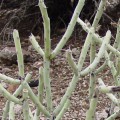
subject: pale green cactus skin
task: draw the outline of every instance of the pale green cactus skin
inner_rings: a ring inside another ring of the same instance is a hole
[[[106,0],[101,0],[96,14],[91,27],[88,27],[87,24],[82,21],[79,17],[79,15],[84,5],[85,0],[79,0],[70,22],[65,33],[53,51],[51,50],[50,21],[49,16],[48,18],[47,8],[44,3],[44,0],[39,0],[38,6],[39,6],[42,15],[44,28],[44,49],[42,49],[36,40],[33,34],[29,37],[31,43],[33,47],[36,51],[43,59],[43,67],[38,68],[39,70],[39,77],[38,94],[36,96],[28,84],[31,79],[32,75],[33,74],[29,73],[25,76],[24,67],[24,60],[18,31],[16,30],[13,31],[13,36],[16,49],[19,75],[21,79],[21,81],[2,74],[0,72],[0,79],[7,83],[11,84],[15,84],[20,85],[13,94],[9,93],[0,83],[0,91],[7,100],[5,107],[3,111],[2,120],[6,120],[8,118],[12,120],[15,120],[15,113],[13,109],[16,103],[23,106],[23,120],[39,120],[44,114],[45,119],[49,118],[49,120],[53,120],[54,117],[56,120],[60,120],[70,106],[70,99],[72,93],[75,89],[80,77],[83,77],[90,74],[89,93],[89,108],[86,113],[86,117],[85,120],[95,120],[96,117],[95,114],[97,106],[99,93],[103,93],[111,100],[113,105],[119,106],[120,103],[118,98],[113,94],[120,91],[120,82],[119,78],[120,74],[120,51],[119,53],[120,47],[120,19],[118,22],[116,35],[114,44],[111,46],[109,42],[111,38],[111,31],[107,31],[105,36],[102,37],[95,33],[96,30],[103,13],[106,4]],[[60,103],[54,109],[53,105],[51,87],[50,68],[51,60],[55,58],[58,55],[69,39],[75,26],[77,22],[87,33],[87,35],[83,46],[80,52],[78,63],[75,62],[70,49],[66,51],[66,58],[70,67],[71,67],[73,73],[73,77],[65,93],[61,99]],[[111,86],[105,86],[103,79],[95,77],[107,67],[110,71],[112,76],[114,81],[115,81],[115,85]],[[36,107],[35,114],[33,114],[28,103],[28,98],[32,101]],[[86,57],[88,53],[90,57],[90,65],[85,68],[83,67]],[[120,110],[114,113],[108,118],[105,120],[113,120],[117,117],[120,112]],[[104,60],[103,66],[97,67],[101,60],[101,58]],[[116,57],[115,64],[111,59],[114,55]],[[17,96],[22,93],[22,98],[18,100]],[[99,46],[99,50],[97,54],[96,46]],[[43,105],[44,98],[46,103],[46,107]],[[43,96],[45,93],[45,98]],[[95,83],[98,82],[98,85]]]

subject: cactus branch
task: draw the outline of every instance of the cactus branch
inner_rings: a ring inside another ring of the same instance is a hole
[[[43,71],[43,67],[40,67],[39,70],[39,80],[38,93],[38,98],[42,105],[43,101],[43,97],[44,87],[44,82]],[[39,120],[40,110],[37,106],[36,112],[34,116],[34,120]]]
[[[28,90],[27,89],[23,89],[23,112],[24,120],[30,120],[29,111],[29,107],[28,102],[27,98],[28,100]]]
[[[48,111],[50,112],[54,111],[51,109],[53,109],[52,98],[51,88],[50,81],[50,62],[51,46],[50,31],[50,20],[48,16],[47,9],[44,3],[44,0],[39,0],[39,4],[38,4],[41,11],[42,16],[43,20],[44,30],[44,39],[45,53],[43,57],[44,61],[44,84],[46,92],[46,96],[47,106]]]
[[[98,23],[100,20],[102,16],[104,9],[104,8],[106,4],[106,1],[108,0],[101,0],[101,1],[97,10],[97,13],[96,14],[93,22],[92,27],[96,28],[98,24]]]
[[[86,119],[84,120],[94,120],[95,118],[95,113],[97,105],[98,99],[98,93],[99,95],[98,89],[96,89],[94,94],[90,101],[90,107],[86,114]]]
[[[66,92],[62,98],[59,105],[57,107],[53,112],[54,115],[60,114],[59,113],[63,107],[67,99],[69,99],[71,95],[74,90],[79,79],[79,75],[74,75],[71,82],[70,81],[69,87],[68,87]],[[81,71],[85,58],[87,54],[87,52],[89,48],[91,39],[92,39],[92,34],[90,33],[94,32],[94,30],[92,27],[91,29],[87,36],[83,47],[81,51],[81,53],[78,63],[77,68],[78,66],[78,71]]]
[[[118,105],[119,105],[119,100],[111,93],[106,93],[106,94],[111,101]],[[106,87],[104,83],[101,78],[98,78],[99,85],[100,87],[99,88],[101,88],[101,86],[104,87]],[[101,89],[98,90],[101,92],[102,92]]]
[[[56,120],[61,120],[61,119],[67,110],[70,105],[70,100],[68,99],[64,105],[64,106],[60,112],[55,119]]]
[[[76,64],[73,60],[72,52],[69,50],[66,52],[66,57],[69,64],[73,71],[73,73],[77,75],[78,73],[78,69]]]
[[[103,56],[107,46],[110,40],[111,36],[111,32],[109,30],[106,34],[106,35],[102,44],[99,51],[94,60],[92,63],[93,64],[90,64],[87,68],[80,72],[81,75],[84,76],[90,72],[90,71],[94,70],[97,65],[100,61],[100,60]]]
[[[34,103],[35,105],[36,103],[37,108],[38,106],[40,110],[45,116],[50,117],[50,114],[45,108],[39,101],[38,99],[29,86],[25,81],[24,83],[24,89],[25,87],[28,91],[28,94],[31,99]]]
[[[81,11],[84,5],[85,0],[79,0],[74,12],[70,22],[65,33],[60,41],[52,53],[51,58],[54,58],[61,50],[68,40],[72,33],[75,25],[77,21],[77,17],[78,18]]]
[[[7,76],[0,73],[0,80],[5,80],[3,81],[11,84],[20,84],[21,81],[17,79],[13,79],[13,78]]]
[[[44,55],[44,52],[41,47],[40,47],[33,34],[32,33],[29,37],[29,39],[32,45],[37,52],[42,56]]]
[[[105,120],[113,120],[120,114],[120,110],[114,113]]]
[[[84,22],[79,18],[78,17],[77,21],[88,34],[89,29],[90,30]],[[120,52],[113,47],[109,44],[108,43],[107,47],[111,52],[119,56],[120,56]],[[93,39],[96,40],[94,41],[101,44],[102,42],[102,37],[101,39],[99,35],[98,37],[98,35],[94,33],[93,35]]]
[[[18,31],[14,29],[13,34],[14,41],[17,55],[17,59],[19,72],[19,76],[23,78],[24,78],[24,61],[21,47],[19,35]]]
[[[11,120],[15,120],[15,116],[14,107],[14,102],[10,102],[9,109],[9,119]]]
[[[11,94],[0,84],[0,91],[2,95],[10,101],[12,101],[18,104],[22,104],[20,100]]]
[[[3,111],[2,120],[6,120],[7,118],[7,117],[9,110],[9,103],[11,102],[7,100],[7,101],[4,108],[3,107]]]

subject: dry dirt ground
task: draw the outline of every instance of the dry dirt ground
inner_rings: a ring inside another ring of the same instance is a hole
[[[82,46],[84,42],[85,34],[84,32],[80,32],[78,36],[78,32],[74,32],[73,36],[72,36],[67,44],[62,51],[51,63],[51,83],[53,96],[53,100],[54,106],[57,106],[61,98],[64,94],[71,80],[73,75],[72,71],[67,62],[65,52],[68,48],[71,48],[74,58],[76,62],[77,63],[81,49]],[[67,112],[65,114],[63,119],[61,120],[84,120],[86,111],[88,108],[88,91],[89,79],[89,75],[82,78],[79,78],[79,81],[74,92],[73,93],[70,99],[71,99],[71,105]],[[25,73],[31,72],[32,71],[33,72],[33,76],[32,79],[37,79],[38,77],[38,66],[42,66],[42,60],[41,56],[38,55],[36,51],[33,50],[28,40],[24,40],[22,43],[22,47],[30,52],[31,58],[29,59],[33,59],[29,62],[25,63]],[[109,99],[104,95],[101,95],[100,93],[97,109],[97,120],[104,119],[107,115],[106,110],[108,110],[110,105],[109,103]],[[14,78],[18,78],[18,71],[17,64],[13,64],[10,66],[4,65],[6,64],[1,63],[0,66],[0,73],[10,76]],[[104,82],[107,84],[105,85],[109,85],[113,82],[108,70],[106,70],[96,77],[104,77]],[[0,97],[0,118],[2,115],[3,109],[6,99],[1,96]],[[1,51],[5,46],[9,46],[14,47],[14,43],[12,43],[11,41],[6,44],[0,46]],[[87,56],[84,66],[84,68],[89,65],[89,56]],[[20,120],[21,118],[21,113],[22,112],[18,111],[16,117],[17,115],[16,119]],[[54,41],[60,41],[58,40],[62,37],[60,36],[56,37],[58,38],[54,37],[53,38],[53,43],[55,43]],[[51,44],[53,45],[53,49],[56,45],[56,44]],[[36,88],[34,88],[35,93],[37,93]],[[35,106],[33,104],[32,102],[30,106]],[[33,107],[33,111],[34,109],[34,107]],[[77,35],[78,37],[75,36]]]

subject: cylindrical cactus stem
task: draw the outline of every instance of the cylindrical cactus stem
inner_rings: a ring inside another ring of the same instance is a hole
[[[23,78],[24,78],[24,61],[21,47],[19,35],[18,31],[15,29],[14,28],[13,35],[14,41],[17,55],[17,59],[19,72],[19,76]]]
[[[66,52],[66,56],[68,63],[72,69],[74,74],[78,75],[76,74],[78,74],[78,69],[76,64],[73,59],[72,52],[71,50],[67,50]]]
[[[52,53],[51,58],[54,58],[61,50],[68,40],[72,33],[75,25],[77,21],[77,17],[78,18],[81,11],[84,5],[85,1],[86,0],[79,0],[74,12],[70,22],[65,33],[60,41]]]
[[[91,71],[90,77],[89,90],[89,101],[91,99],[93,95],[95,90],[96,80],[96,76],[93,71],[92,73]]]
[[[105,51],[105,58],[110,69],[111,69],[111,72],[114,78],[117,72],[116,68],[115,68],[114,64],[110,59],[109,55],[107,51]]]
[[[25,78],[25,79],[21,84],[16,90],[13,94],[16,98],[20,93],[22,91],[24,82],[28,82],[27,83],[31,80],[32,75],[29,73],[28,73]]]
[[[71,95],[74,90],[79,79],[79,75],[75,75],[74,73],[74,75],[71,82],[70,83],[65,94],[64,95],[61,100],[60,103],[53,112],[53,113],[56,117],[57,113],[58,115],[59,113],[63,107],[67,99],[69,99]],[[82,48],[80,57],[78,63],[77,68],[78,66],[78,71],[81,71],[85,58],[87,54],[87,52],[90,46],[90,42],[92,39],[92,32],[94,32],[94,28],[91,28],[91,29],[86,38],[83,48]]]
[[[101,91],[103,93],[111,93],[120,92],[120,86],[111,86],[105,87],[107,86],[101,86],[101,84],[98,88],[100,92]]]
[[[95,75],[94,71],[91,71],[90,77],[89,90],[89,99],[91,99],[93,95],[95,89],[96,77],[96,73]],[[96,42],[95,44],[94,40],[91,40],[90,51],[90,63],[92,63],[94,61],[96,53]]]
[[[85,23],[79,18],[78,17],[77,21],[87,33],[88,33],[90,29],[89,29]],[[113,47],[109,44],[108,43],[107,47],[111,52],[119,56],[120,56],[120,52]],[[94,33],[93,34],[93,38],[95,41],[96,42],[101,44],[103,40],[102,39],[104,38],[100,38],[100,36]]]
[[[17,98],[11,94],[0,84],[0,91],[2,95],[10,101],[12,101],[16,103],[17,104],[22,104],[22,102]]]
[[[82,71],[81,70],[80,75],[84,76],[96,68],[96,67],[100,61],[101,57],[102,58],[104,54],[104,51],[108,48],[106,48],[110,40],[111,36],[111,32],[109,31],[107,31],[106,36],[105,35],[104,40],[99,50],[99,51],[94,60],[89,66]]]
[[[25,87],[28,91],[28,94],[30,98],[34,103],[46,117],[50,117],[51,115],[50,114],[40,102],[39,101],[37,96],[36,98],[36,96],[33,92],[29,86],[25,81],[24,84],[24,89]]]
[[[119,49],[120,47],[120,39],[119,41],[120,37],[120,18],[118,21],[117,27],[117,31],[114,44],[113,47]]]
[[[101,1],[97,10],[97,12],[94,19],[92,26],[93,28],[94,26],[95,30],[102,16],[104,9],[104,8],[106,4],[106,1],[108,0],[101,0]]]
[[[95,70],[95,74],[97,74],[104,70],[105,69],[107,65],[107,61],[105,61],[100,67]]]
[[[111,93],[120,92],[120,86],[110,86],[106,87],[103,82],[102,79],[98,79],[99,86],[98,87],[99,91],[103,93]]]
[[[113,46],[116,48],[118,49],[116,50],[120,50],[120,18],[117,25],[117,32],[114,44]],[[118,56],[116,60],[116,66],[117,72],[116,76],[118,76],[120,73],[120,57]],[[119,85],[120,85],[120,84],[119,83]]]
[[[51,90],[51,86],[50,81],[51,83],[50,76],[50,60],[44,56],[44,68],[43,72],[44,78],[44,84],[46,93],[46,97],[47,107],[48,111],[50,111],[52,113],[53,106],[52,101],[52,95]]]
[[[44,73],[43,71],[44,77],[44,84],[46,92],[46,96],[47,106],[48,111],[52,113],[53,109],[52,99],[52,95],[50,81],[51,81],[50,78],[50,62],[51,46],[50,31],[50,20],[48,16],[47,9],[46,5],[45,5],[43,0],[39,0],[39,3],[38,4],[41,11],[42,16],[43,20],[44,30],[44,39],[45,53],[43,57],[44,61],[44,71],[43,69]]]
[[[39,1],[38,5],[41,11],[42,16],[43,20],[44,30],[44,36],[45,50],[45,55],[46,57],[50,57],[51,51],[51,45],[50,32],[51,32],[50,29],[50,20],[48,16],[47,9],[46,5],[44,4],[44,0],[39,0]]]
[[[0,80],[4,80],[4,82],[11,84],[20,84],[20,80],[11,78],[12,77],[9,77],[0,73]]]
[[[7,99],[7,101],[4,108],[3,107],[3,111],[2,120],[6,120],[8,115],[9,109],[10,100],[9,102]]]
[[[119,103],[120,103],[119,100],[112,93],[106,93],[107,96],[108,96],[108,97],[112,102],[115,103],[116,105],[119,105]],[[104,83],[101,78],[98,78],[98,82],[99,82],[99,84],[101,87],[106,87]],[[101,89],[99,89],[100,92],[102,92]],[[99,88],[101,88],[99,87]]]
[[[98,96],[99,92],[98,89],[96,89],[93,96],[92,97],[90,101],[90,106],[86,114],[86,119],[84,120],[95,120],[95,113],[97,105],[98,100]]]
[[[39,80],[38,93],[38,97],[40,102],[42,103],[43,102],[43,98],[44,86],[44,80],[43,71],[43,67],[40,67],[39,70]]]
[[[55,119],[56,120],[61,120],[61,119],[69,107],[70,105],[70,100],[68,99],[64,105],[62,109]]]
[[[11,102],[8,100],[6,101],[8,102],[6,102],[3,114],[3,118],[2,116],[3,119],[1,120],[6,120],[7,115],[9,111],[9,109],[12,109],[13,112],[13,109],[9,107],[11,107],[10,104]],[[16,98],[18,95],[19,95],[23,88],[21,84],[13,94]],[[29,82],[31,77],[32,77],[31,74],[28,73],[25,78],[25,81],[28,82]],[[13,101],[12,103],[13,104]],[[12,105],[12,106],[13,106],[13,105]]]
[[[113,47],[119,50],[120,44],[119,37],[120,39],[120,18],[118,21],[117,28],[117,32],[116,37],[114,42]],[[104,69],[107,64],[106,63],[108,62],[105,61],[103,65],[99,68],[97,69],[95,73],[97,74],[98,73]],[[119,58],[119,56],[117,60],[119,60],[115,63],[117,63],[116,67],[118,67],[119,67],[119,66],[118,62],[120,61]],[[109,60],[111,58],[112,54],[112,52],[110,52],[109,56]],[[117,71],[116,77],[119,73],[119,71],[120,69],[118,68]]]
[[[14,102],[10,102],[9,111],[9,119],[11,120],[15,120],[15,116],[14,107]]]
[[[39,70],[39,80],[38,93],[38,98],[42,105],[43,101],[43,97],[44,87],[44,82],[43,71],[43,67],[40,67]],[[39,120],[40,111],[38,107],[37,108],[34,116],[34,120]]]
[[[36,40],[35,36],[32,34],[29,36],[29,39],[34,49],[42,56],[44,56],[44,52]]]
[[[23,89],[23,112],[24,120],[30,120],[29,111],[29,107],[28,102],[27,98],[28,100],[28,90],[27,89]]]
[[[105,120],[114,120],[116,118],[118,118],[116,117],[120,115],[120,110],[114,113]]]
[[[84,44],[82,48],[80,56],[78,62],[78,69],[79,71],[77,72],[81,72],[82,67],[86,57],[88,50],[90,46],[91,41],[93,36],[94,30],[94,28],[90,28],[90,30],[87,36]]]
[[[29,113],[30,119],[28,120],[34,120],[34,117],[32,112],[29,106]],[[36,118],[35,120],[37,120]]]

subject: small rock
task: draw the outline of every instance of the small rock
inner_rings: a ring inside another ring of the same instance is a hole
[[[16,104],[14,108],[15,114],[20,114],[22,111],[22,106],[18,104],[17,105]]]
[[[34,51],[35,50],[31,44],[29,47],[28,45],[28,51]]]
[[[102,111],[100,111],[96,112],[96,120],[106,119],[108,115],[105,110],[104,108]]]
[[[17,64],[17,56],[15,47],[5,47],[0,53],[0,59],[2,63],[8,65]],[[29,52],[23,49],[22,49],[24,60],[24,62],[26,62],[30,61],[30,56]]]
[[[34,63],[33,66],[35,68],[41,68],[39,67],[43,66],[43,62],[38,61]]]
[[[72,50],[72,54],[76,56],[79,56],[80,55],[80,51],[76,48],[73,48]]]
[[[2,71],[2,73],[6,73],[11,72],[11,69],[7,68],[3,68]]]

